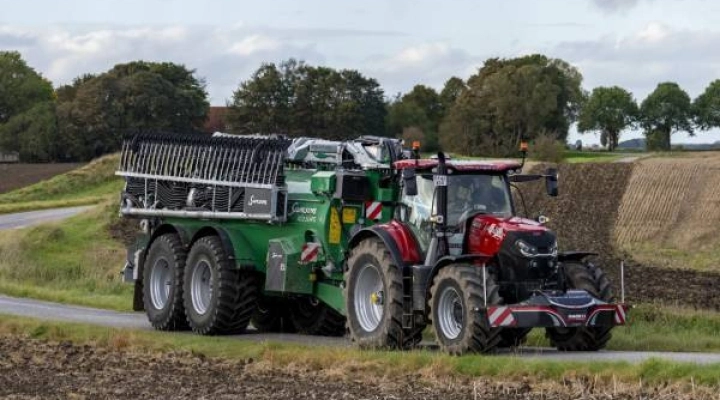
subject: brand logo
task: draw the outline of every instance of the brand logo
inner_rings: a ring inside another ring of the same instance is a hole
[[[289,215],[300,214],[312,215],[316,215],[317,213],[317,208],[303,206],[299,203],[295,202],[291,207],[291,211]]]
[[[573,320],[585,320],[586,318],[586,314],[582,313],[577,313],[579,314],[570,314],[568,315],[568,319]]]
[[[494,224],[490,224],[486,229],[487,232],[492,236],[501,240],[504,234],[504,229],[498,225]]]
[[[249,206],[256,205],[268,205],[268,200],[266,199],[256,199],[254,195],[251,195],[249,199],[248,204]]]
[[[274,259],[278,258],[282,258],[283,255],[281,254],[275,253],[271,253],[271,258]]]

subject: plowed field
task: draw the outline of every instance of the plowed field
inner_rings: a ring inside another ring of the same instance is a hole
[[[8,399],[290,399],[506,399],[588,399],[627,399],[650,398],[697,399],[716,398],[716,394],[697,388],[690,397],[689,390],[665,385],[661,387],[600,383],[591,377],[577,376],[558,382],[536,382],[527,378],[510,381],[482,378],[440,379],[430,371],[426,377],[417,372],[399,373],[392,379],[361,371],[331,370],[304,366],[288,366],[281,369],[251,360],[232,360],[210,359],[198,354],[184,353],[151,354],[118,349],[42,341],[16,336],[0,336],[0,397]]]
[[[16,189],[36,183],[77,168],[83,165],[79,163],[49,163],[47,164],[0,164],[0,193],[4,193]]]

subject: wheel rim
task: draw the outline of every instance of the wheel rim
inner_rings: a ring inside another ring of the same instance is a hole
[[[150,294],[152,305],[159,310],[163,309],[167,304],[170,293],[170,289],[172,284],[173,276],[170,265],[165,258],[159,258],[152,267],[149,285],[150,285]]]
[[[205,314],[210,304],[212,296],[212,269],[207,261],[201,260],[194,268],[191,279],[191,296],[193,307],[198,314]]]
[[[464,307],[458,291],[452,287],[446,287],[440,295],[438,303],[437,318],[437,323],[443,335],[449,339],[456,339],[462,331],[464,319]]]
[[[384,312],[384,285],[380,274],[377,268],[371,264],[364,265],[358,275],[354,290],[354,303],[357,320],[364,331],[371,332],[378,328],[382,320]]]

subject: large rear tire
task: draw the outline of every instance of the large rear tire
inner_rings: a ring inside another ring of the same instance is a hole
[[[254,328],[261,332],[280,333],[295,333],[297,331],[291,319],[289,310],[290,304],[287,299],[281,298],[260,296],[256,310],[251,319],[251,323]]]
[[[404,329],[402,324],[403,312],[403,278],[400,266],[396,265],[384,243],[376,238],[369,238],[364,240],[351,250],[348,260],[348,270],[345,276],[345,296],[347,311],[347,324],[351,338],[362,348],[410,349],[420,343],[425,325],[417,324],[411,329]]]
[[[546,335],[553,346],[562,351],[596,351],[604,348],[611,337],[612,326],[604,326],[600,327],[558,328],[546,328]],[[569,288],[585,290],[593,296],[605,302],[614,302],[614,297],[610,283],[605,274],[600,268],[588,263],[570,262],[564,264],[565,278]]]
[[[155,329],[169,331],[187,329],[187,325],[183,303],[183,276],[187,255],[178,235],[171,233],[167,233],[156,238],[150,246],[144,265],[143,272],[142,297],[143,306],[151,324]]]
[[[460,355],[467,353],[484,353],[492,351],[501,343],[501,329],[490,327],[487,317],[478,310],[485,308],[485,292],[487,295],[487,305],[502,304],[502,299],[499,294],[497,285],[492,275],[486,278],[487,290],[484,290],[480,267],[468,265],[448,265],[440,270],[435,277],[431,288],[430,307],[434,332],[441,349],[449,354]]]
[[[290,317],[293,325],[299,333],[311,335],[332,336],[344,336],[346,331],[346,318],[330,307],[313,297],[301,297],[292,300],[290,311]]]
[[[215,236],[207,236],[199,239],[194,243],[190,251],[184,278],[184,302],[188,323],[194,332],[205,335],[240,333],[246,329],[256,308],[258,293],[256,275],[239,271],[228,258],[219,238]]]

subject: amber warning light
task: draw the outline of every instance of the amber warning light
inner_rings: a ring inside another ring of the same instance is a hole
[[[412,149],[415,150],[419,150],[420,148],[420,142],[418,141],[414,141],[412,144]]]
[[[524,141],[521,141],[520,146],[520,151],[523,152],[527,152],[528,150],[528,143]]]

